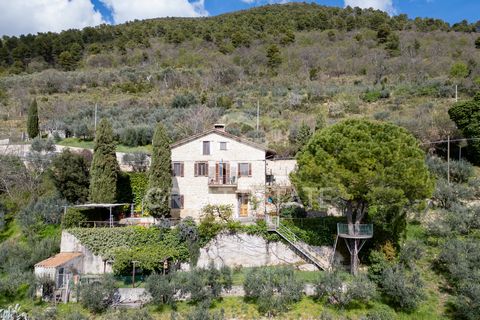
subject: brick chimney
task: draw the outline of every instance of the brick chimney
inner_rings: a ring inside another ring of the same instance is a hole
[[[214,124],[214,129],[220,131],[225,132],[225,124]]]

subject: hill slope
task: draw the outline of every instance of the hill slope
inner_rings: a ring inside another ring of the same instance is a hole
[[[379,10],[344,9],[299,3],[267,6],[210,18],[186,19],[157,19],[133,22],[116,26],[105,25],[94,28],[3,39],[0,54],[4,71],[0,81],[1,135],[18,139],[24,130],[25,111],[30,99],[37,96],[43,129],[61,128],[82,137],[92,136],[94,105],[99,104],[100,116],[112,119],[121,142],[132,145],[145,144],[150,140],[154,123],[160,121],[166,123],[173,140],[202,130],[219,121],[227,123],[230,131],[268,144],[286,155],[294,154],[298,146],[298,133],[303,122],[312,129],[348,117],[364,116],[395,122],[406,127],[424,141],[435,140],[456,132],[446,112],[452,103],[455,92],[454,85],[458,83],[461,98],[470,96],[480,88],[480,52],[475,46],[478,26],[461,23],[451,26],[441,20],[427,19],[410,20],[404,15],[390,17]],[[257,103],[260,107],[260,131],[255,131]]]

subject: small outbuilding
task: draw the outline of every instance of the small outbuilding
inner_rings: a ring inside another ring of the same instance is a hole
[[[69,288],[71,281],[78,275],[82,273],[83,263],[83,254],[79,252],[61,252],[52,257],[49,258],[35,264],[35,268],[34,273],[37,278],[46,278],[54,282],[55,298],[57,300],[67,301],[71,288]],[[44,296],[43,288],[39,288],[40,290],[39,295]]]

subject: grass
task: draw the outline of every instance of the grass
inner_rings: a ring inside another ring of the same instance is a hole
[[[62,146],[79,148],[90,149],[94,148],[94,140],[85,140],[77,138],[66,138],[56,143]],[[116,148],[116,152],[128,153],[143,152],[151,155],[152,148],[151,150],[151,145],[134,147],[126,146],[119,143]]]

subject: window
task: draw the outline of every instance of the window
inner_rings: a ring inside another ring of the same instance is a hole
[[[210,141],[203,141],[203,155],[210,155]]]
[[[227,150],[227,142],[220,142],[220,150]]]
[[[238,176],[241,177],[250,176],[252,175],[251,164],[249,163],[239,163],[238,168]]]
[[[171,196],[171,209],[183,209],[184,207],[184,196],[182,195],[175,194]]]
[[[208,176],[208,162],[196,162],[194,168],[195,176]]]
[[[184,166],[183,162],[174,162],[172,166],[172,168],[173,176],[177,176],[182,177],[184,176]]]

